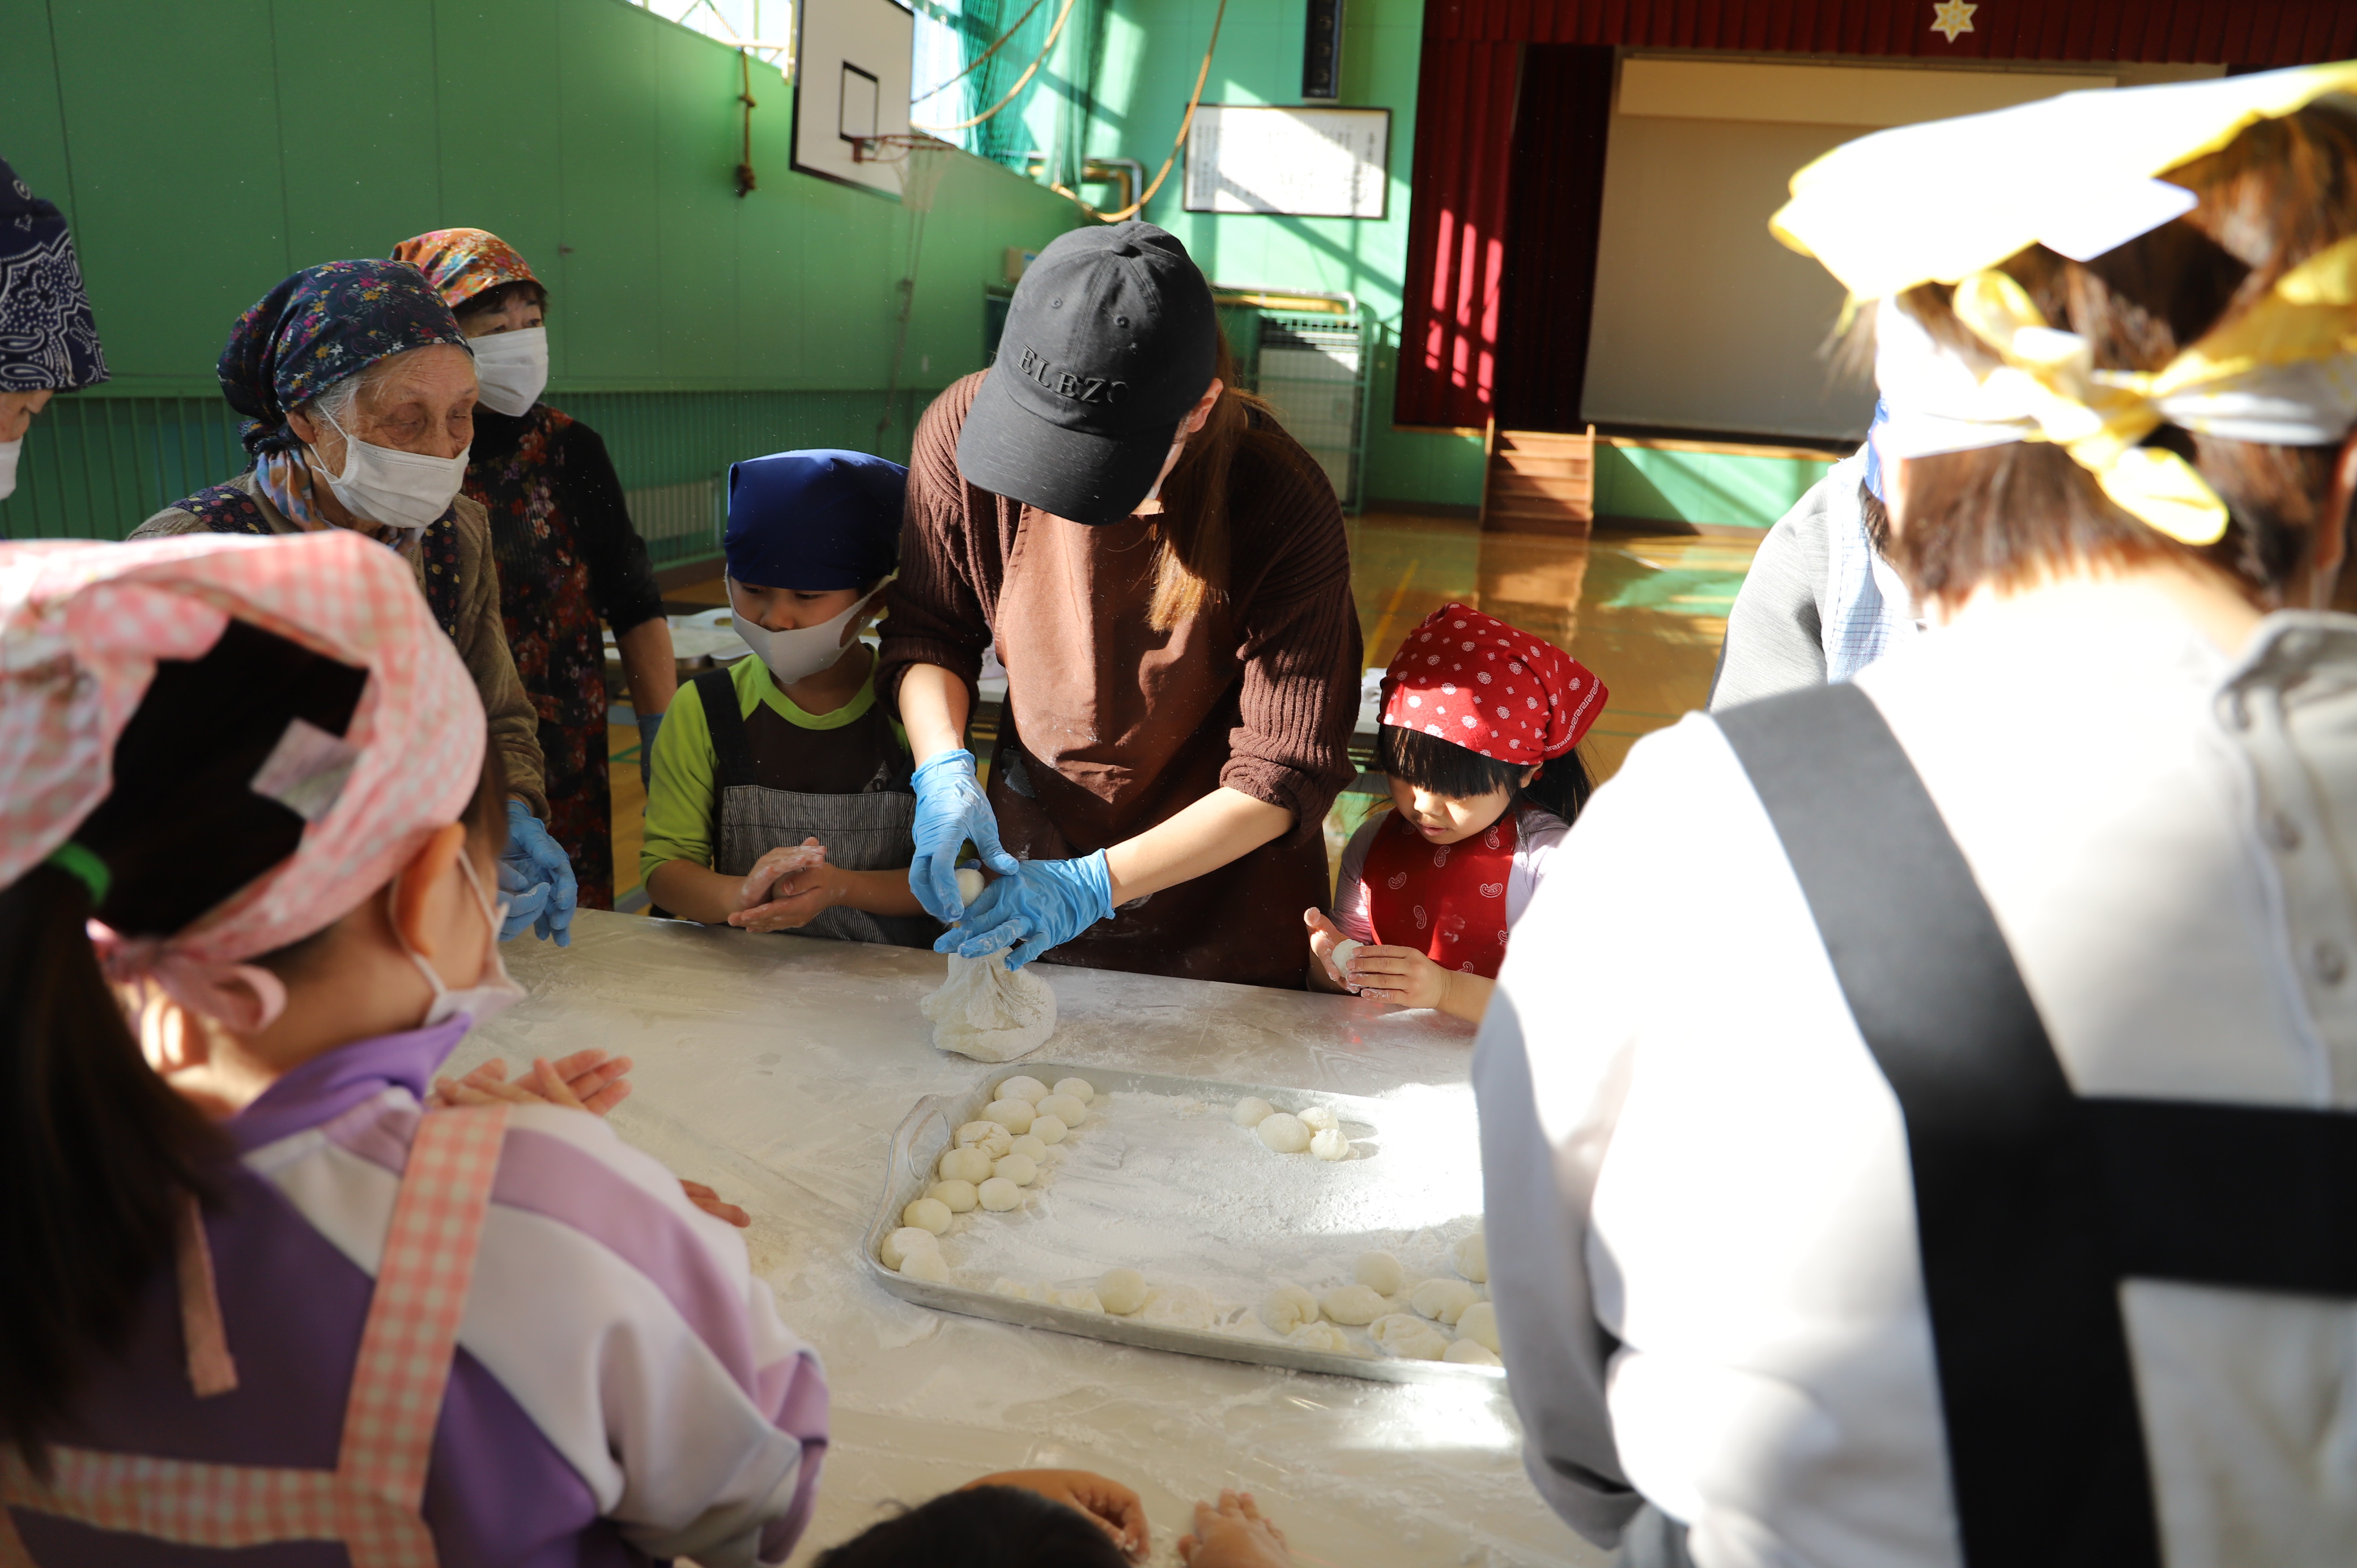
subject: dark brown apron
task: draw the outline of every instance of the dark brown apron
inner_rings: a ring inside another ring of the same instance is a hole
[[[1008,673],[1008,693],[987,788],[1006,848],[1023,858],[1082,856],[1140,834],[1217,789],[1237,725],[1243,669],[1228,612],[1215,607],[1167,633],[1147,627],[1157,548],[1152,524],[1138,519],[1092,528],[1025,508],[1006,564],[996,616],[998,654]],[[1045,957],[1061,964],[1299,989],[1309,953],[1302,912],[1328,902],[1323,839],[1314,832],[1300,842],[1262,847],[1207,875],[1135,901]]]

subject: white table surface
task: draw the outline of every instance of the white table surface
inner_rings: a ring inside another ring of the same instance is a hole
[[[922,1309],[891,1297],[861,1273],[862,1234],[881,1195],[888,1136],[918,1098],[1014,1072],[936,1052],[916,1004],[944,974],[944,960],[919,950],[742,933],[585,910],[568,951],[527,939],[504,950],[530,998],[467,1039],[453,1062],[459,1070],[495,1054],[515,1063],[592,1046],[634,1058],[636,1091],[612,1116],[623,1136],[751,1211],[750,1251],[789,1323],[821,1350],[832,1392],[832,1438],[813,1525],[795,1561],[858,1532],[888,1501],[917,1502],[989,1470],[1038,1466],[1089,1467],[1135,1487],[1146,1499],[1157,1563],[1170,1563],[1196,1498],[1243,1487],[1286,1529],[1304,1568],[1598,1563],[1605,1560],[1552,1517],[1521,1472],[1518,1423],[1501,1386],[1373,1383],[1150,1351]],[[1472,1027],[1429,1013],[1400,1014],[1355,999],[1040,965],[1058,993],[1060,1024],[1039,1058],[1381,1096],[1406,1083],[1467,1088]]]

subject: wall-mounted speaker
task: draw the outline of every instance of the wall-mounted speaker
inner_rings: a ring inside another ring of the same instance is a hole
[[[1304,99],[1331,101],[1339,98],[1344,0],[1307,0],[1307,10],[1301,94]]]

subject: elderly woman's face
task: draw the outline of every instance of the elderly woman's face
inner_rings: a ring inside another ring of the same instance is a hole
[[[0,392],[0,443],[18,440],[27,434],[33,417],[48,404],[54,393],[49,388],[28,392]]]
[[[383,361],[382,372],[361,391],[344,433],[370,444],[444,458],[456,457],[471,445],[478,385],[471,353],[454,345],[436,344],[406,351]],[[344,441],[334,425],[302,410],[288,413],[288,426],[318,454],[332,473],[343,472]]]

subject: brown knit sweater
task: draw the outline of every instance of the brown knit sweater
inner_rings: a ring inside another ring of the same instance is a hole
[[[1219,640],[1202,666],[1228,688],[1206,707],[1206,725],[1226,720],[1226,754],[1217,782],[1295,813],[1291,843],[1316,837],[1335,795],[1354,775],[1346,749],[1356,710],[1362,650],[1342,520],[1329,483],[1309,455],[1279,431],[1276,443],[1246,443],[1231,468],[1228,602],[1211,615]],[[1082,529],[965,483],[954,462],[959,434],[982,375],[954,383],[932,403],[918,425],[910,465],[899,576],[891,590],[877,682],[881,698],[897,711],[899,684],[909,665],[926,662],[953,671],[974,691],[985,646],[996,641],[1002,650],[1039,640],[1039,628],[1012,638],[1001,634],[999,607],[1009,561],[1024,529]],[[1125,638],[1156,656],[1191,639],[1188,628],[1163,637],[1145,631],[1151,573],[1139,573],[1117,591],[1135,603],[1096,608],[1134,629]],[[1049,759],[1090,748],[1050,744],[1040,705],[1025,702],[1026,671],[1010,663],[1010,705],[1030,753]],[[1111,670],[1100,662],[1099,681],[1154,681],[1152,671]],[[1134,693],[1107,693],[1103,711],[1110,718],[1138,700]],[[1117,762],[1122,736],[1103,736],[1108,762]],[[1148,813],[1157,820],[1187,803],[1172,800]],[[1109,575],[1092,585],[1101,591],[1122,578]],[[1143,532],[1147,524],[1110,525]]]

